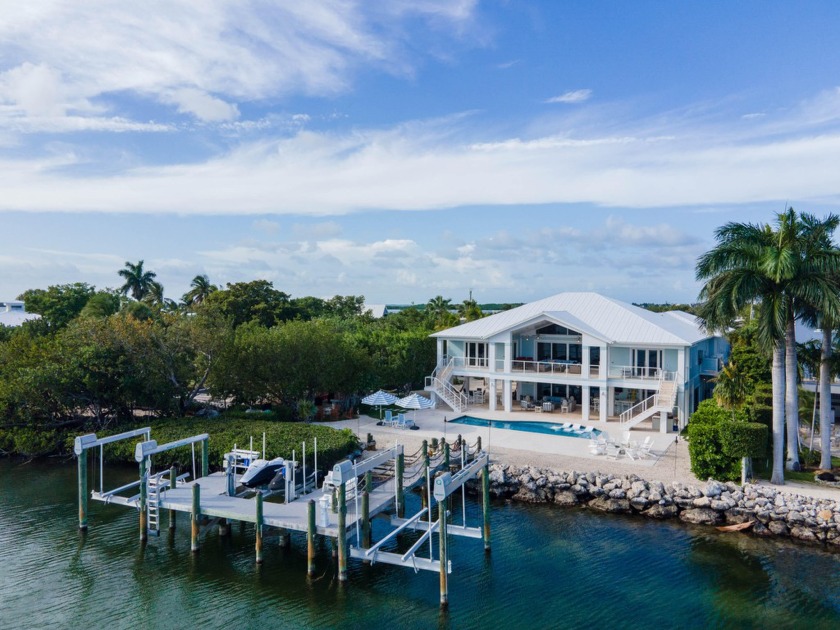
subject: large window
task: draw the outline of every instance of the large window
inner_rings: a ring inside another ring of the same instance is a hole
[[[539,361],[567,361],[575,363],[582,363],[582,348],[581,344],[569,343],[560,343],[538,342],[537,347],[537,357]]]
[[[487,343],[475,342],[467,342],[466,347],[466,365],[469,367],[487,367],[487,357],[488,359]]]

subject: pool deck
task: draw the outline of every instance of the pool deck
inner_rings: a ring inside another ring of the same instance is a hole
[[[654,467],[674,443],[676,436],[637,428],[631,431],[631,438],[640,442],[649,436],[653,439],[652,458],[632,460],[624,455],[617,461],[589,454],[588,448],[589,440],[585,438],[560,436],[538,433],[449,423],[444,421],[465,415],[481,419],[514,423],[518,421],[539,422],[558,424],[568,422],[590,426],[608,434],[611,439],[618,440],[622,437],[618,422],[581,422],[579,413],[562,414],[558,412],[538,414],[531,412],[494,412],[478,407],[461,414],[454,413],[450,410],[434,409],[408,412],[408,418],[414,418],[420,430],[409,430],[377,425],[378,418],[362,416],[358,419],[326,423],[332,426],[349,428],[363,437],[369,432],[386,447],[397,441],[407,445],[413,445],[425,439],[446,437],[450,442],[458,434],[472,444],[479,435],[491,454],[503,451],[519,451],[518,461],[530,454],[546,455],[559,458],[557,465],[562,465],[565,458],[583,459],[589,465],[578,470],[603,468],[602,463],[619,463],[635,469],[640,474],[643,469]]]

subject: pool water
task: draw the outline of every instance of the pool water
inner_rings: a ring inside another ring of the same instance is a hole
[[[496,429],[503,429],[568,437],[590,439],[601,435],[601,431],[593,428],[589,431],[581,431],[582,425],[572,423],[571,427],[563,427],[564,423],[556,422],[512,421],[482,419],[469,416],[462,416],[448,422],[450,423],[468,425],[468,426],[489,427]]]

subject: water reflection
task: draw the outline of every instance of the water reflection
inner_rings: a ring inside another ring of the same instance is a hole
[[[2,460],[0,474],[15,483],[0,485],[0,549],[8,550],[0,576],[5,618],[25,619],[30,627],[120,627],[118,620],[143,620],[146,627],[208,626],[353,627],[372,629],[387,624],[397,628],[500,627],[662,626],[797,626],[806,618],[812,627],[840,627],[840,556],[814,548],[634,518],[558,508],[501,503],[493,507],[492,554],[485,554],[479,540],[452,537],[449,542],[454,572],[449,577],[450,610],[440,612],[438,574],[350,561],[348,584],[337,582],[337,562],[326,539],[317,538],[316,576],[307,579],[306,543],[303,535],[293,534],[290,548],[281,547],[275,532],[265,538],[263,566],[255,563],[253,526],[232,527],[228,536],[220,537],[216,527],[203,530],[200,554],[191,554],[188,522],[142,546],[137,540],[137,512],[123,508],[92,503],[89,533],[77,533],[74,466],[21,466]],[[481,506],[467,499],[467,520],[473,527],[481,522]],[[420,534],[405,533],[389,548],[405,551]],[[376,540],[390,528],[383,518],[373,522]],[[454,498],[452,512],[460,518],[460,497]],[[411,494],[409,512],[420,500]]]

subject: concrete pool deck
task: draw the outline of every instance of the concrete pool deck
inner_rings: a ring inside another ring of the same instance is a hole
[[[517,412],[507,413],[476,409],[460,415],[447,410],[431,409],[408,413],[408,418],[415,418],[419,430],[409,430],[377,425],[378,417],[361,416],[357,419],[323,423],[330,426],[350,429],[363,438],[370,432],[379,446],[388,447],[399,441],[410,452],[420,447],[422,440],[445,437],[450,442],[459,434],[469,443],[474,443],[479,436],[490,453],[491,461],[520,466],[527,465],[565,470],[596,471],[617,474],[636,474],[665,482],[677,480],[686,483],[699,483],[690,472],[686,445],[682,440],[675,444],[675,435],[635,429],[631,431],[631,438],[641,443],[648,435],[653,439],[652,458],[632,460],[625,456],[612,460],[603,455],[597,456],[588,453],[589,439],[443,422],[464,415],[487,420],[495,420],[513,423],[518,421],[541,422],[561,424],[565,422],[581,423],[579,414]],[[620,441],[621,431],[616,421],[606,423],[591,421],[583,424],[608,433],[611,439]]]

